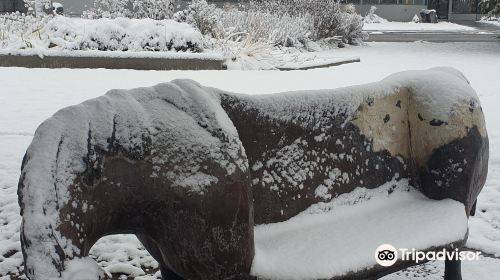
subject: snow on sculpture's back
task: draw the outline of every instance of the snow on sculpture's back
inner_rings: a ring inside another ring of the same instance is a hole
[[[294,262],[293,250],[284,248],[299,236],[314,236],[314,229],[304,235],[299,235],[301,225],[313,224],[306,214],[319,209],[327,213],[342,203],[346,219],[325,219],[333,224],[323,232],[340,231],[357,221],[365,223],[354,206],[370,199],[379,200],[384,196],[368,194],[358,190],[383,191],[385,196],[419,203],[399,219],[420,217],[419,224],[425,229],[427,220],[440,221],[439,217],[455,222],[431,239],[424,236],[415,239],[423,249],[461,245],[466,240],[467,218],[484,183],[487,171],[488,141],[481,107],[474,91],[460,72],[448,68],[436,68],[428,70],[398,73],[376,83],[333,90],[307,91],[253,96],[230,93],[202,86],[190,80],[178,80],[148,88],[129,90],[114,90],[101,97],[61,110],[39,127],[24,159],[19,186],[19,199],[22,210],[22,244],[27,276],[31,279],[69,279],[86,271],[86,280],[106,277],[87,256],[91,247],[100,237],[114,233],[135,233],[160,265],[163,276],[190,279],[246,279],[252,274],[263,278],[290,279],[287,269],[280,271],[271,268],[273,260],[290,258],[288,264],[296,279],[336,278],[361,270],[366,275],[379,275],[386,270],[371,259],[346,264],[333,255],[328,255],[330,265],[339,262],[339,267],[317,267],[313,273]],[[365,235],[354,235],[353,242],[368,239],[378,243],[382,225],[364,229]],[[254,224],[270,224],[283,221],[293,224],[284,231],[278,227],[256,227],[254,241]],[[416,194],[410,196],[398,195],[402,181]],[[404,243],[404,231],[391,237]],[[269,236],[280,236],[281,244]],[[277,267],[286,267],[286,263],[273,263]],[[295,239],[286,236],[295,230]],[[282,258],[275,252],[283,252],[287,258]],[[402,262],[401,267],[413,264]]]

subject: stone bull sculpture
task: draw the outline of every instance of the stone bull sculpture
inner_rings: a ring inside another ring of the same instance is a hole
[[[407,180],[427,197],[435,200],[452,199],[461,203],[464,220],[474,211],[475,201],[486,179],[488,156],[488,141],[482,110],[477,97],[462,73],[446,67],[422,71],[412,71],[395,74],[377,83],[338,89],[251,96],[226,92],[201,86],[191,80],[178,80],[148,88],[129,90],[113,90],[101,97],[60,110],[38,128],[23,161],[18,193],[22,214],[21,239],[27,277],[32,280],[63,279],[97,279],[106,277],[87,256],[92,245],[104,235],[119,233],[135,233],[159,264],[164,279],[246,279],[255,277],[251,270],[255,255],[254,224],[267,224],[286,221],[319,202],[327,202],[361,187],[371,189],[393,180]],[[327,278],[379,276],[394,271],[374,264]],[[466,231],[442,244],[430,244],[429,248],[437,249],[464,244]],[[460,276],[459,266],[447,263],[447,278]],[[400,262],[396,269],[415,264],[411,262]]]

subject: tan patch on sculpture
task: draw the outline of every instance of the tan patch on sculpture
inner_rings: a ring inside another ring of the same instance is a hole
[[[417,101],[407,88],[401,88],[393,94],[378,98],[366,97],[353,118],[352,123],[360,129],[361,133],[372,140],[372,149],[376,152],[386,150],[393,156],[399,155],[406,158],[410,155],[420,166],[424,165],[434,150],[455,140],[466,136],[471,128],[477,127],[482,137],[487,137],[486,129],[482,110],[476,102],[471,104],[471,100],[465,99],[453,106],[453,112],[447,121],[434,118],[430,108]]]
[[[412,156],[419,165],[423,166],[432,154],[433,150],[449,143],[456,139],[462,138],[466,136],[471,128],[476,127],[483,138],[487,136],[483,114],[481,108],[477,105],[471,108],[470,100],[463,100],[456,105],[453,109],[454,113],[450,116],[448,120],[439,120],[434,118],[428,107],[422,105],[410,96],[410,109],[408,112],[411,130],[411,152]]]
[[[378,98],[373,98],[369,97],[365,99],[363,103],[359,108],[354,117],[352,123],[358,127],[362,134],[373,140],[372,149],[376,152],[386,150],[394,156],[400,155],[408,159],[409,152],[408,113],[408,91],[403,88],[394,94]]]

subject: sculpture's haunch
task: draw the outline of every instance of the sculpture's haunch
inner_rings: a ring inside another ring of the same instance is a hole
[[[218,103],[217,98],[189,80],[132,91],[113,91],[102,97],[60,111],[40,126],[25,157],[19,195],[23,213],[22,239],[28,278],[42,280],[59,277],[68,260],[87,256],[92,245],[102,236],[112,233],[136,233],[162,265],[162,269],[172,271],[186,278],[193,279],[206,274],[208,279],[223,279],[236,274],[249,271],[253,256],[253,223],[252,198],[247,160],[235,128]],[[82,266],[82,270],[89,271],[88,267]]]
[[[117,233],[135,233],[160,265],[162,274],[173,279],[249,279],[254,252],[253,227],[255,223],[268,223],[287,220],[313,204],[360,187],[373,188],[393,179],[408,178],[430,198],[452,198],[461,202],[470,211],[485,181],[488,156],[488,142],[482,112],[477,97],[465,78],[454,69],[432,69],[396,74],[378,83],[341,89],[258,96],[239,95],[201,86],[192,81],[184,80],[129,91],[114,90],[101,97],[61,110],[39,127],[24,159],[19,186],[19,199],[23,217],[21,237],[27,277],[32,280],[69,279],[77,275],[83,279],[97,279],[105,277],[87,256],[92,245],[102,236]]]

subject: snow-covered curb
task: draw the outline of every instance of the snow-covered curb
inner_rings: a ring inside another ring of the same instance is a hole
[[[360,62],[360,57],[349,57],[347,58],[335,58],[315,59],[307,61],[301,62],[295,62],[291,61],[277,67],[278,69],[283,71],[298,70],[305,70],[319,68],[324,68],[336,66],[349,63]]]
[[[104,51],[88,50],[84,51],[78,50],[71,51],[67,50],[54,50],[32,49],[25,49],[23,50],[0,50],[0,55],[28,56],[51,57],[71,57],[102,58],[145,58],[168,59],[190,59],[213,60],[223,60],[224,58],[221,54],[213,52],[194,53],[186,52],[133,52],[129,51],[125,52],[119,51]]]

